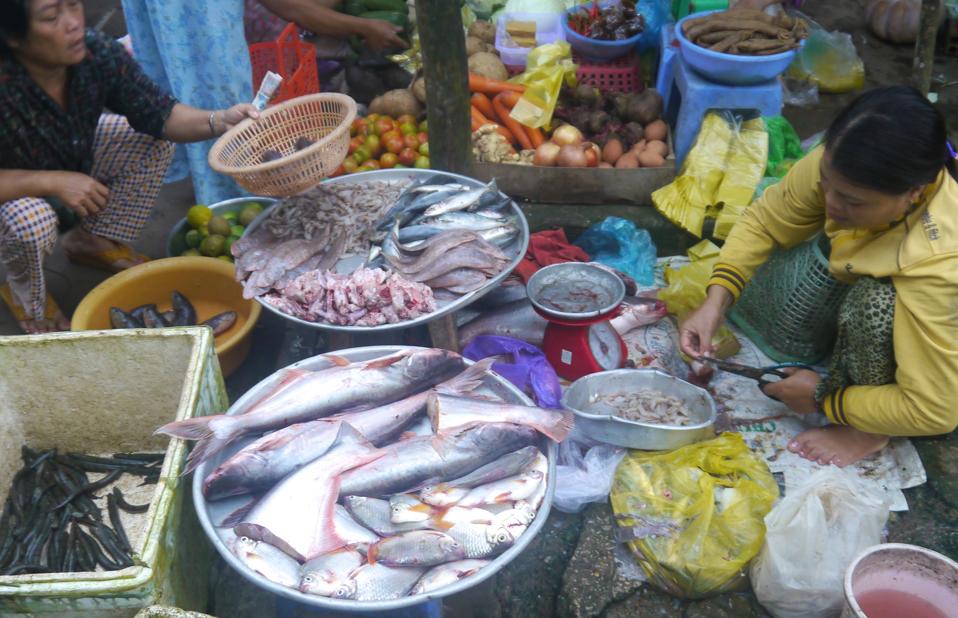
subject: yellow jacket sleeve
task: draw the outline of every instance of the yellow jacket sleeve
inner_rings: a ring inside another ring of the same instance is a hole
[[[852,426],[866,432],[897,436],[937,435],[954,431],[958,423],[958,334],[958,255],[950,254],[931,258],[893,278],[897,296],[895,311],[893,340],[897,364],[896,383],[882,386],[852,386],[826,395],[823,405],[826,416],[833,422]]]
[[[725,243],[708,285],[718,285],[727,289],[736,300],[757,268],[766,261],[776,246],[787,249],[796,246],[823,229],[825,221],[825,204],[820,182],[820,164],[824,148],[819,147],[794,165],[782,181],[766,190],[764,194],[749,207],[734,226]]]

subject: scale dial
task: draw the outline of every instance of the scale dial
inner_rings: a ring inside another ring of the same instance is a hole
[[[588,343],[591,354],[602,370],[610,370],[620,368],[624,362],[620,337],[608,321],[591,325],[589,329]]]

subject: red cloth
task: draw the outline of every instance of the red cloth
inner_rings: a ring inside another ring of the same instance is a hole
[[[585,262],[590,261],[590,256],[582,249],[569,243],[563,229],[538,232],[531,235],[528,249],[524,258],[516,268],[515,272],[525,283],[540,268],[554,264],[568,262]]]

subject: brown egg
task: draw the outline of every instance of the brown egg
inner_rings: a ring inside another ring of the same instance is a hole
[[[652,122],[645,126],[644,131],[646,139],[650,141],[654,140],[665,141],[667,136],[668,130],[666,123],[660,119]]]
[[[653,140],[648,142],[645,150],[649,152],[656,152],[664,158],[668,156],[669,152],[669,148],[665,142],[657,140]]]
[[[635,154],[630,152],[621,156],[616,163],[615,167],[619,169],[630,169],[639,167],[638,161]]]
[[[638,161],[642,167],[658,167],[664,165],[665,159],[658,153],[647,149],[638,155]]]

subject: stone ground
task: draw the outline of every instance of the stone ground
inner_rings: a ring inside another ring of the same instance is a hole
[[[446,601],[446,615],[458,617],[575,617],[642,618],[682,616],[686,618],[767,616],[749,592],[735,593],[695,602],[680,601],[630,580],[613,557],[611,509],[605,504],[596,504],[577,516],[554,512],[526,552],[489,583]],[[912,510],[890,518],[889,541],[920,544],[958,559],[958,440],[953,436],[915,441],[929,475],[929,483],[906,492]],[[866,66],[867,86],[907,82],[911,74],[911,47],[886,45],[865,32],[862,7],[856,1],[832,2],[809,0],[804,7],[808,14],[828,28],[850,32]],[[677,232],[650,208],[630,206],[562,206],[531,204],[524,207],[533,230],[565,225],[571,235],[609,214],[628,217],[650,230],[662,255],[682,253],[695,239]],[[275,369],[320,350],[325,343],[314,335],[290,331],[268,313],[255,330],[250,358],[227,382],[233,399]],[[197,608],[221,616],[306,616],[310,614],[256,592],[221,562],[213,566],[214,583],[208,608]],[[137,248],[152,257],[164,257],[166,233],[193,203],[192,187],[185,181],[165,186]],[[66,312],[71,312],[85,294],[107,276],[101,272],[67,263],[59,246],[46,267],[51,291]],[[853,95],[827,95],[813,108],[786,107],[785,112],[803,138],[825,128],[832,117]],[[935,84],[941,107],[953,128],[958,126],[958,59],[939,57],[934,68]],[[126,32],[118,0],[86,0],[88,23],[118,37]],[[18,328],[5,308],[0,309],[0,335],[19,334]],[[423,341],[424,333],[407,333],[405,342]],[[387,343],[382,341],[356,341],[357,345]]]

